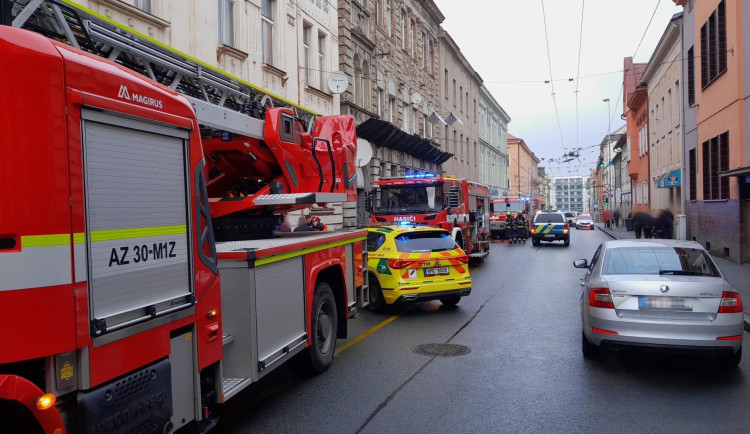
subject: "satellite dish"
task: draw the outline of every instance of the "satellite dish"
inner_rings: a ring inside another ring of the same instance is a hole
[[[369,142],[362,138],[357,138],[357,148],[356,163],[357,167],[364,167],[369,163],[372,158],[373,154],[372,148]]]
[[[417,92],[416,92],[411,95],[411,100],[414,105],[417,105],[421,103],[423,99],[423,96]]]
[[[330,90],[335,94],[339,94],[343,92],[347,89],[349,84],[347,75],[341,71],[334,71],[329,74],[327,83]]]

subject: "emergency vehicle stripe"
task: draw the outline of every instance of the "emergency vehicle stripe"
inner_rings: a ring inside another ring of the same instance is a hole
[[[269,256],[260,258],[255,261],[255,265],[258,266],[283,260],[330,248],[349,244],[353,241],[362,241],[366,240],[366,237],[360,237],[352,240],[344,240],[327,244],[300,250],[288,253]]]
[[[139,238],[186,234],[187,230],[186,225],[175,225],[173,226],[165,226],[123,229],[101,230],[91,231],[91,241],[93,242],[117,240],[122,239]]]
[[[70,246],[70,234],[53,234],[51,235],[44,235],[22,236],[21,239],[21,244],[22,248],[40,247],[57,246],[67,245]]]
[[[25,236],[21,237],[21,251],[2,253],[0,258],[0,291],[26,289],[71,284],[72,280],[71,265],[72,261],[71,252],[71,234],[56,234]]]

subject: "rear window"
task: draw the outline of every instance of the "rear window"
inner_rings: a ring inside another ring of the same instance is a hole
[[[631,248],[624,248],[608,249],[604,264],[602,274],[650,274],[673,275],[688,275],[720,277],[719,272],[704,250],[687,248],[658,247],[650,248],[635,247]]]
[[[564,223],[565,221],[563,215],[559,213],[541,213],[537,214],[534,220],[535,223]]]
[[[588,222],[592,221],[592,218],[588,216],[581,216],[576,219],[580,222]]]
[[[396,247],[399,252],[431,252],[451,250],[456,248],[456,244],[449,233],[441,231],[424,231],[422,232],[414,232],[401,234],[395,237],[395,241]]]
[[[573,213],[567,212],[569,213],[565,213],[565,217],[575,217],[575,214]]]

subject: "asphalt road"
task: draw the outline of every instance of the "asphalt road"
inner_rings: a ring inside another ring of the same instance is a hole
[[[697,433],[706,432],[745,433],[750,431],[750,386],[745,377],[750,371],[750,348],[737,369],[723,370],[711,358],[612,352],[594,360],[583,360],[580,349],[579,279],[583,271],[571,267],[574,259],[591,257],[598,243],[610,239],[600,231],[573,231],[569,248],[556,243],[533,247],[530,242],[520,245],[494,244],[484,266],[473,269],[473,292],[454,309],[443,308],[438,301],[423,303],[382,315],[365,312],[350,322],[350,340],[338,342],[339,352],[329,372],[313,378],[299,378],[284,367],[229,402],[217,432],[379,433],[572,432],[664,432]],[[450,343],[469,347],[469,354],[453,357],[429,357],[414,352],[416,346],[430,343]]]

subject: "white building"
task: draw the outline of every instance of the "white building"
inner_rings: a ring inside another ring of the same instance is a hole
[[[481,86],[479,94],[479,148],[478,157],[479,175],[478,182],[490,186],[491,196],[500,197],[507,196],[509,187],[508,182],[508,168],[509,164],[508,151],[508,124],[511,119],[485,86]]]
[[[550,204],[552,208],[566,212],[591,212],[588,206],[589,202],[589,191],[587,188],[587,183],[588,177],[580,176],[560,176],[551,178],[552,184],[550,191]]]

